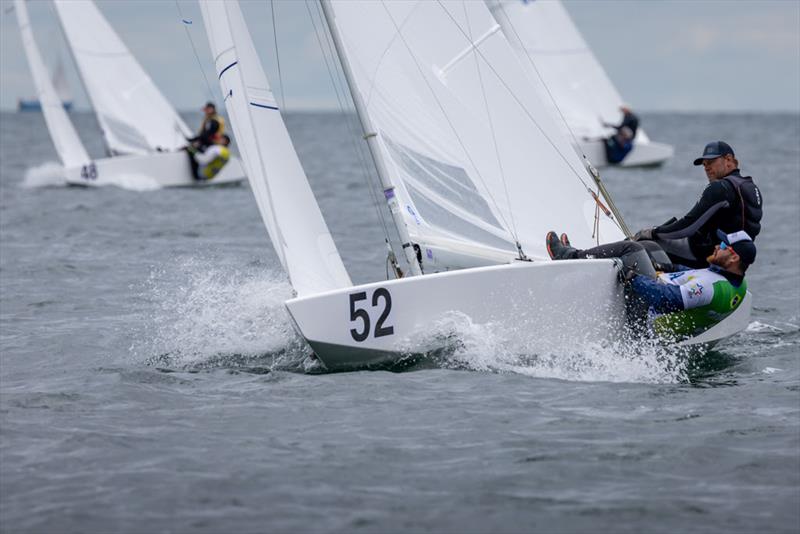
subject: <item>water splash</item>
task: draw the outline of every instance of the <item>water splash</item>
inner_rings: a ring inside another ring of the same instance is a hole
[[[46,162],[38,166],[29,168],[25,172],[23,180],[20,186],[24,188],[57,187],[66,185],[66,178],[64,168],[60,163],[52,162]]]
[[[597,381],[655,383],[678,383],[688,381],[687,367],[688,350],[676,347],[668,347],[655,340],[623,338],[609,342],[596,341],[564,343],[560,346],[544,346],[533,341],[530,336],[522,335],[511,327],[498,324],[475,324],[464,314],[452,314],[432,325],[427,342],[432,345],[443,343],[448,347],[437,356],[440,365],[450,368],[458,368],[482,371],[515,373],[533,377],[552,378],[575,381]]]
[[[119,174],[112,177],[104,184],[116,186],[127,190],[139,192],[152,191],[161,189],[162,187],[155,179],[149,176],[133,174],[127,175],[123,174]]]
[[[292,289],[282,273],[256,268],[231,270],[221,267],[219,262],[205,258],[189,258],[171,267],[156,269],[151,273],[142,296],[152,302],[154,309],[144,333],[136,336],[140,340],[131,348],[135,355],[151,365],[186,368],[243,367],[301,366],[308,352],[304,342],[294,331],[283,301],[292,298]]]

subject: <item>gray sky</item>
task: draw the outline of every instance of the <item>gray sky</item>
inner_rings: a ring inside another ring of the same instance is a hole
[[[565,4],[574,21],[626,101],[638,110],[769,111],[800,111],[800,0],[670,0],[660,1],[628,0],[565,0]],[[153,0],[97,0],[100,9],[169,100],[179,109],[196,109],[210,96],[203,73],[204,69],[217,101],[219,92],[198,6],[195,1]],[[302,0],[274,0],[278,48],[287,109],[337,109],[337,103],[306,6]],[[0,109],[15,109],[18,97],[30,97],[34,92],[10,0],[0,0]],[[36,38],[45,60],[52,65],[59,54],[65,62],[77,108],[89,107],[65,44],[49,0],[29,0],[29,9]],[[242,5],[251,32],[277,98],[281,101],[269,0],[243,1]],[[186,32],[187,27],[203,66],[198,65]],[[178,4],[184,17],[194,22],[186,27],[180,20]]]

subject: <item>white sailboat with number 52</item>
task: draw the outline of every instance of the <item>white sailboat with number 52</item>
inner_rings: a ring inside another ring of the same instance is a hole
[[[624,324],[624,301],[616,263],[610,260],[550,261],[544,246],[544,235],[551,226],[567,230],[578,247],[620,239],[623,235],[614,216],[599,209],[596,186],[542,104],[536,98],[504,35],[495,33],[471,49],[470,57],[442,70],[494,22],[483,2],[366,2],[335,0],[321,3],[397,230],[408,266],[406,277],[353,286],[350,280],[295,153],[237,1],[205,1],[200,4],[226,105],[240,148],[249,179],[270,238],[297,294],[285,303],[296,327],[328,369],[381,365],[441,348],[445,341],[430,337],[431,326],[455,316],[476,324],[509,326],[521,346],[543,350],[618,337]]]

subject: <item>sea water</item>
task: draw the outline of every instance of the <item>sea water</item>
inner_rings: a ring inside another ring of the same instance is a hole
[[[0,125],[0,532],[10,532],[798,532],[800,521],[800,116],[776,114],[643,114],[643,125],[653,139],[675,145],[676,157],[659,169],[605,169],[603,177],[631,228],[650,226],[687,212],[706,184],[702,169],[690,165],[707,141],[722,139],[734,146],[744,173],[755,176],[766,205],[757,261],[747,276],[755,301],[750,328],[690,363],[658,346],[625,343],[567,347],[555,354],[509,345],[511,325],[475,325],[466,316],[443,317],[426,335],[448,337],[448,351],[404,372],[372,371],[326,374],[294,331],[282,303],[292,295],[247,186],[212,189],[153,189],[151,184],[130,182],[98,189],[67,188],[40,114],[1,114]],[[385,279],[384,231],[370,189],[367,169],[340,114],[288,114],[288,128],[347,267],[355,283]],[[102,155],[102,139],[91,114],[72,114],[91,154]]]

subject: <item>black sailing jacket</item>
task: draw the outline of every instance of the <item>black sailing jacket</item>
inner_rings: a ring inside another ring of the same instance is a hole
[[[762,197],[760,191],[751,178],[741,176],[738,168],[725,177],[712,182],[706,187],[697,203],[685,216],[678,220],[655,228],[654,235],[661,239],[679,239],[688,236],[690,247],[697,258],[704,258],[710,255],[719,240],[716,234],[718,228],[729,234],[743,229],[755,240],[761,229],[760,221],[762,216]]]

